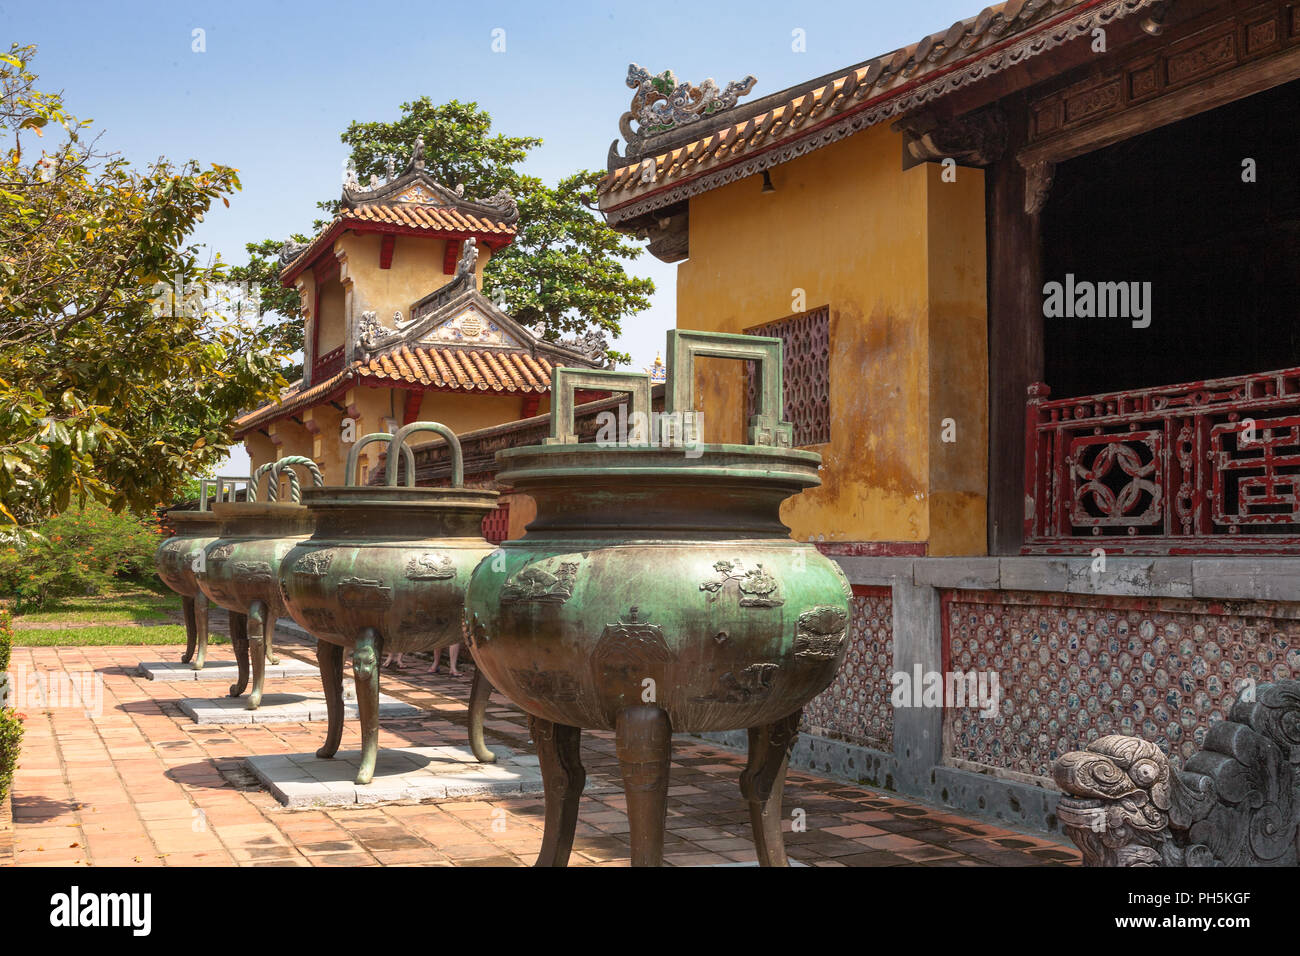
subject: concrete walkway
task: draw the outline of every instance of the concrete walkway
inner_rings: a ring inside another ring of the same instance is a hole
[[[543,802],[541,795],[308,810],[287,810],[261,788],[243,763],[246,756],[313,752],[323,739],[323,724],[293,723],[214,727],[193,724],[177,706],[182,697],[222,696],[222,684],[148,681],[136,671],[140,660],[178,659],[179,647],[14,648],[12,665],[28,727],[12,797],[12,832],[8,834],[0,811],[0,864],[72,866],[251,865],[531,865],[540,845]],[[812,866],[1057,865],[1078,863],[1075,848],[809,774],[792,771],[786,788],[785,816],[807,824],[786,836],[790,858]],[[747,813],[737,788],[744,757],[687,735],[675,738],[665,862],[674,866],[753,861]],[[408,659],[406,669],[384,671],[383,692],[419,707],[423,714],[382,722],[380,747],[464,746],[469,681],[425,673],[428,665]],[[571,865],[628,865],[628,828],[612,733],[584,733],[583,760],[589,776]],[[496,695],[488,716],[488,741],[531,754],[524,714]],[[276,687],[295,694],[317,692],[319,681],[298,677]],[[282,645],[278,653],[314,663],[314,647]],[[360,748],[358,725],[349,721],[341,744],[344,751]],[[43,685],[49,707],[42,708],[32,692]],[[227,647],[214,649],[217,661],[230,655]]]

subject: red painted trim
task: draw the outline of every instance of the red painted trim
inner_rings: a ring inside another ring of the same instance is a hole
[[[541,394],[529,394],[524,397],[521,406],[521,419],[525,419],[537,416],[541,397]]]
[[[338,259],[332,254],[320,257],[312,265],[313,276],[318,287],[322,284],[338,278],[341,273],[341,265]]]
[[[926,542],[817,542],[817,548],[826,556],[925,556],[927,548]]]
[[[463,240],[455,239],[449,239],[446,244],[443,265],[444,275],[454,275],[463,245]]]
[[[395,244],[396,234],[391,233],[387,233],[382,237],[379,262],[380,269],[385,270],[390,269],[392,261]]]
[[[404,410],[403,425],[410,424],[417,420],[424,395],[423,391],[410,390],[407,395]]]
[[[304,364],[312,369],[313,381],[309,384],[315,384],[315,367],[318,360],[319,352],[320,301],[319,286],[313,291],[313,304],[311,317],[312,327],[312,334],[310,346],[310,354],[304,358],[308,360]]]
[[[892,588],[888,586],[874,585],[852,585],[852,593],[854,597],[865,597],[892,598]]]

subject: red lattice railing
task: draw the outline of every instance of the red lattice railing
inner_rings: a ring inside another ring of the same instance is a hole
[[[345,358],[345,346],[341,346],[318,357],[312,364],[312,384],[318,383],[342,370]]]
[[[1300,551],[1300,367],[1179,385],[1052,400],[1046,384],[1031,385],[1027,407],[1025,553],[1078,553],[1101,547],[1110,553],[1272,553]]]

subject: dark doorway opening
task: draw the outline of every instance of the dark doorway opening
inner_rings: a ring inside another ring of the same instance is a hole
[[[1300,366],[1300,185],[1295,118],[1300,114],[1299,80],[1060,164],[1042,220],[1043,282],[1100,282],[1151,283],[1150,326],[1136,329],[1128,317],[1044,318],[1045,378],[1055,398],[1179,383]],[[1254,160],[1256,182],[1243,182],[1243,162]]]

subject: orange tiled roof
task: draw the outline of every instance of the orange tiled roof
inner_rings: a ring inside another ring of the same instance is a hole
[[[711,188],[748,176],[926,104],[948,93],[985,78],[1131,14],[1151,8],[1157,0],[1008,0],[908,46],[836,74],[726,110],[732,123],[704,121],[696,137],[687,142],[672,136],[653,136],[642,153],[630,152],[599,184],[600,207],[614,223],[664,207]],[[655,138],[669,145],[654,149]]]
[[[364,361],[359,361],[321,382],[304,389],[300,386],[285,393],[279,401],[266,404],[237,418],[234,423],[235,437],[240,438],[264,424],[316,404],[354,383],[380,385],[385,382],[399,382],[447,391],[483,391],[517,393],[544,393],[550,390],[552,363],[544,357],[534,357],[527,352],[502,349],[460,349],[403,345]]]
[[[511,224],[473,215],[458,209],[411,203],[370,204],[350,209],[339,215],[340,219],[408,226],[418,228],[452,232],[472,233],[476,235],[489,235],[514,236],[515,228]]]
[[[544,392],[550,389],[552,364],[544,357],[535,358],[526,352],[500,349],[459,349],[403,345],[391,351],[374,357],[361,369],[362,376],[419,384],[441,389],[520,392]]]

